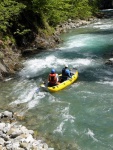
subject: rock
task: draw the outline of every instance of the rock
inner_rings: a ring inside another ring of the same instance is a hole
[[[11,134],[10,137],[11,138],[15,138],[19,136],[20,134],[21,136],[21,131],[17,133],[16,132]]]
[[[19,128],[12,127],[7,133],[10,137],[11,138],[15,138],[19,136],[23,133]]]
[[[12,149],[14,150],[18,150],[19,146],[20,146],[19,141],[12,144]]]
[[[0,145],[4,146],[5,141],[4,140],[3,138],[0,138]]]
[[[12,143],[11,143],[7,145],[6,144],[6,149],[8,150],[12,150]]]
[[[48,150],[48,146],[45,142],[43,145],[43,148],[46,150]]]
[[[0,137],[4,139],[5,141],[9,141],[10,139],[8,135],[4,134],[3,133]]]
[[[108,59],[113,62],[113,58]]]
[[[34,135],[34,131],[32,130],[27,131],[30,133],[28,134]]]
[[[7,73],[8,72],[6,67],[1,61],[0,64],[0,71],[3,72]]]
[[[28,129],[24,126],[21,126],[20,129],[22,132],[22,133],[26,133],[27,134],[28,133]]]
[[[5,142],[5,146],[12,143],[10,140]]]
[[[1,114],[5,117],[13,118],[13,112],[5,111]]]
[[[0,50],[0,59],[3,59],[4,57],[3,51],[2,53]]]
[[[25,149],[26,150],[30,150],[30,146],[29,143],[25,142],[21,142],[23,143],[20,143],[20,147]]]
[[[4,44],[2,40],[0,40],[0,46]]]
[[[2,113],[0,113],[0,118],[2,118]]]
[[[85,25],[89,24],[98,20],[94,18],[90,18],[87,20],[80,20],[82,19],[73,20],[69,19],[68,21],[63,23],[59,25],[57,25],[56,29],[55,34],[60,35],[63,31],[63,33],[68,31],[69,30],[73,28],[75,28]]]
[[[25,134],[21,134],[21,135],[16,137],[15,140],[17,140],[21,141],[21,140],[26,138],[26,135]]]
[[[1,144],[0,146],[0,150],[6,150]]]
[[[3,134],[3,131],[0,130],[0,138]]]
[[[5,127],[5,123],[0,123],[0,129],[2,132]]]
[[[113,58],[108,59],[105,63],[105,64],[109,65],[113,65]]]
[[[26,137],[26,138],[21,139],[21,143],[22,142],[32,143],[34,140],[31,134],[27,134]]]
[[[35,150],[55,150],[52,148],[48,148],[48,145],[41,140],[37,140],[33,138],[34,131],[33,130],[29,130],[24,126],[16,124],[16,122],[14,123],[6,123],[2,122],[1,124],[0,122],[0,150],[32,150],[30,149]],[[8,111],[3,111],[5,112],[0,113],[3,114],[3,117],[6,116],[6,118],[7,119],[11,119],[9,117],[14,117],[12,116],[13,113]],[[8,118],[7,116],[9,116]]]
[[[11,127],[12,126],[8,123],[7,123],[4,128],[3,131],[5,133],[7,133]]]

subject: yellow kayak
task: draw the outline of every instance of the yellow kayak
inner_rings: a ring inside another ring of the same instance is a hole
[[[61,90],[65,88],[73,83],[77,80],[78,76],[78,71],[76,71],[72,77],[65,81],[55,86],[49,87],[47,87],[50,92],[56,92]]]

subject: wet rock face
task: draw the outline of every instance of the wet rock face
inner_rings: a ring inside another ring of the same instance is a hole
[[[0,41],[0,80],[1,80],[5,79],[3,78],[9,75],[14,74],[16,70],[17,70],[21,67],[20,60],[20,55],[21,57],[19,50],[17,50],[15,45],[9,41],[10,42],[6,42],[8,43],[2,41],[1,39]]]
[[[113,58],[111,58],[109,59],[104,63],[107,65],[113,65]]]
[[[36,35],[35,39],[31,45],[27,48],[22,50],[22,54],[31,54],[40,52],[42,50],[46,50],[51,48],[55,48],[61,41],[60,37],[56,34],[54,34],[50,36],[44,35],[46,34],[42,34],[40,35]]]

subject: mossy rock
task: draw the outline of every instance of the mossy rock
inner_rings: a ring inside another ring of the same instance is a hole
[[[32,137],[37,138],[38,134],[38,131],[36,129],[34,132],[34,136]]]
[[[4,57],[3,51],[2,53],[0,50],[0,59],[3,59]]]

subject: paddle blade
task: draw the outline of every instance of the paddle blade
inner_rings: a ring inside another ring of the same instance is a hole
[[[43,84],[41,84],[40,87],[45,87],[45,85]]]

